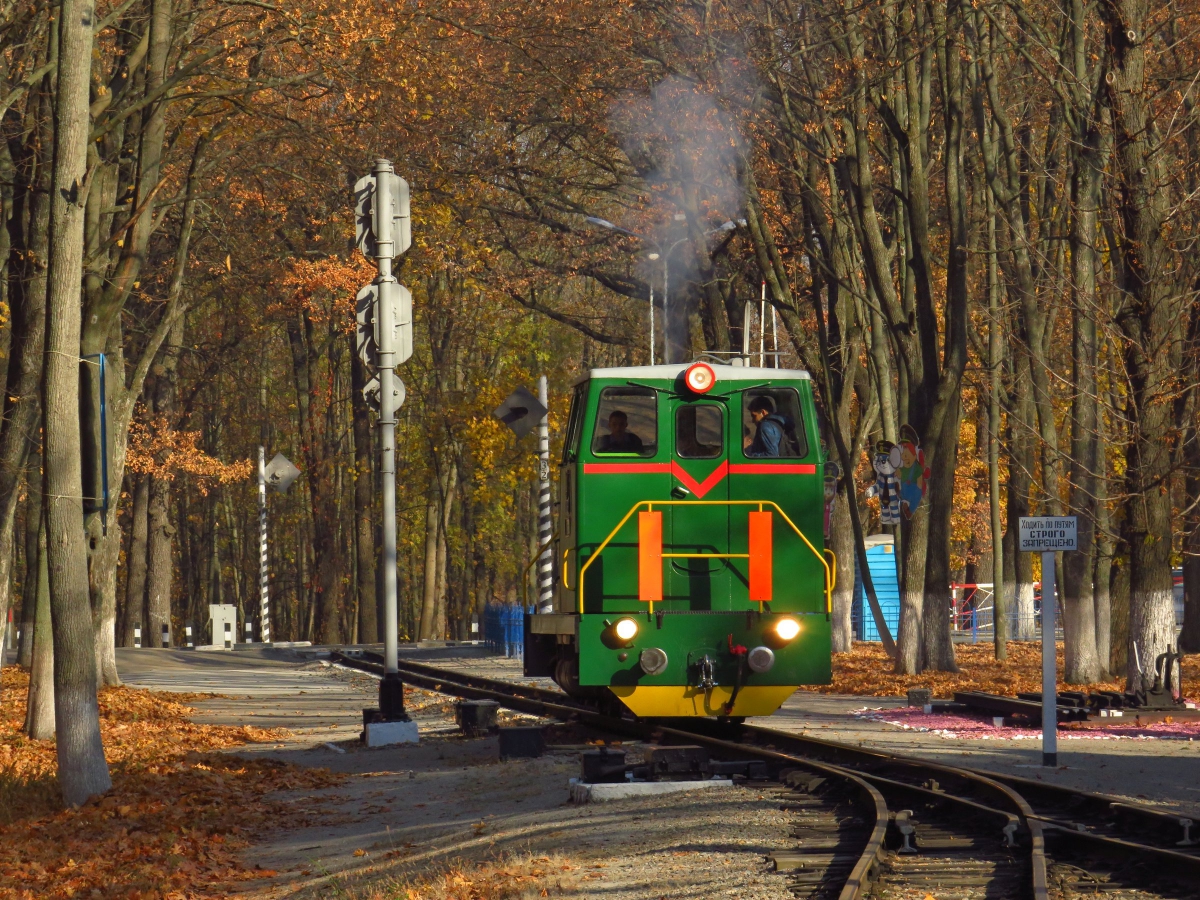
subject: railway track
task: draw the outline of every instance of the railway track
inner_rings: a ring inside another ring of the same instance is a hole
[[[749,725],[732,725],[705,719],[648,722],[607,714],[555,690],[495,680],[415,662],[400,662],[399,671],[409,684],[465,698],[494,700],[509,709],[586,725],[605,733],[658,742],[703,744],[715,757],[764,760],[780,780],[776,790],[781,807],[792,815],[795,848],[771,857],[797,896],[814,900],[923,897],[927,891],[939,898],[1021,898],[1053,900],[1102,895],[1123,900],[1200,897],[1200,837],[1190,821],[1155,808],[1021,778],[985,773]],[[381,659],[337,653],[340,663],[382,675]]]

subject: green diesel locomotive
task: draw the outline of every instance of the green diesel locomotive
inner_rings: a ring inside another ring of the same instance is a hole
[[[804,371],[702,363],[595,369],[575,383],[560,466],[557,531],[551,542],[557,571],[553,607],[527,615],[525,625],[525,674],[552,676],[568,694],[610,701],[614,697],[641,717],[713,716],[740,717],[772,714],[798,686],[830,682],[830,598],[836,566],[824,544],[823,458],[811,379]]]

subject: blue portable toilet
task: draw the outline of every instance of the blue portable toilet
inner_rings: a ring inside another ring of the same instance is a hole
[[[864,541],[868,565],[875,590],[885,621],[894,640],[898,632],[900,605],[897,562],[893,535],[879,534],[866,537]],[[879,641],[880,637],[863,588],[861,576],[856,555],[855,566],[855,582],[852,612],[854,639],[864,641]]]

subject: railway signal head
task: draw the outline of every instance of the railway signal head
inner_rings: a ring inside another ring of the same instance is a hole
[[[411,245],[410,188],[406,180],[392,172],[390,162],[379,160],[375,171],[359,179],[354,185],[354,202],[357,248],[368,258],[392,258],[403,254]],[[380,190],[380,180],[385,180],[384,191]]]

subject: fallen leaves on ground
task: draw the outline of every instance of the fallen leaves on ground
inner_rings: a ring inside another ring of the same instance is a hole
[[[833,655],[832,660],[832,684],[815,688],[822,693],[838,693],[871,696],[904,696],[909,688],[930,687],[935,697],[950,698],[955,691],[980,691],[1012,696],[1020,692],[1041,692],[1041,648],[1038,642],[1014,642],[1008,644],[1008,659],[1005,663],[996,662],[992,644],[960,644],[955,646],[955,656],[960,672],[927,672],[917,675],[898,675],[893,672],[893,663],[877,642],[858,642],[850,652]],[[1115,679],[1084,686],[1066,686],[1063,681],[1063,645],[1059,641],[1057,648],[1059,690],[1124,690],[1124,679]],[[1200,678],[1200,654],[1184,657],[1183,683],[1186,696]]]
[[[359,887],[340,884],[335,895],[354,900],[506,900],[529,897],[554,897],[575,892],[575,880],[569,873],[580,868],[563,857],[511,857],[500,862],[475,866],[460,866],[416,879],[395,877],[372,881]]]
[[[0,670],[4,705],[0,720],[0,897],[22,900],[80,897],[132,900],[184,900],[224,897],[233,884],[275,874],[245,867],[238,855],[251,839],[297,811],[289,800],[268,797],[272,792],[321,788],[343,780],[325,770],[302,768],[270,759],[250,760],[218,752],[252,742],[276,742],[287,733],[282,729],[198,725],[187,720],[191,710],[179,696],[121,687],[103,689],[100,694],[101,729],[113,782],[112,791],[78,809],[62,809],[57,785],[54,741],[31,741],[22,734],[28,674],[12,666]],[[311,811],[311,798],[305,797],[305,812]]]

